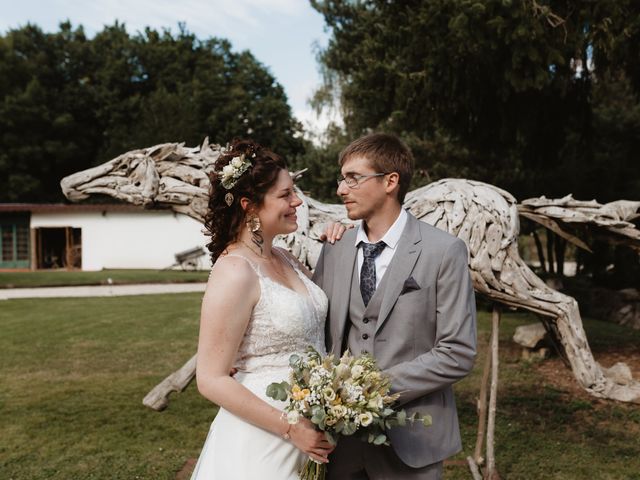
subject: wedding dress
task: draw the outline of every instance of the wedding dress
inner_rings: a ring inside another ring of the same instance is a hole
[[[258,265],[243,256],[232,255],[241,257],[250,264],[258,276],[261,292],[259,301],[254,308],[246,331],[238,352],[234,366],[238,371],[234,378],[260,398],[279,409],[283,409],[286,403],[267,398],[265,391],[270,383],[289,379],[289,358],[291,354],[304,352],[310,344],[321,353],[325,352],[324,327],[328,301],[323,291],[287,259],[305,285],[307,294],[303,295],[273,280],[262,273]],[[250,479],[273,480],[295,480],[307,457],[291,443],[272,433],[255,426],[221,408],[212,424],[193,474],[191,480],[246,480]]]

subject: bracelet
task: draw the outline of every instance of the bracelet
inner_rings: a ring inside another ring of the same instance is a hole
[[[286,431],[281,435],[284,440],[289,440],[291,437],[289,431],[290,433],[291,428],[291,424],[287,422],[288,427]]]

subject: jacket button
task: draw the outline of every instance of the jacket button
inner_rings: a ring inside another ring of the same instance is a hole
[[[363,321],[363,323],[367,324],[369,321],[369,319],[368,318],[364,318]]]
[[[364,333],[362,336],[363,339],[366,340],[370,337],[369,336],[367,333]]]

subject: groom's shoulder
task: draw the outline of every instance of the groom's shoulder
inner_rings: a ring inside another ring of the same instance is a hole
[[[333,244],[328,243],[330,242],[325,242],[323,247],[325,256],[333,256],[338,254],[350,248],[355,248],[355,244],[357,233],[357,228],[352,228],[344,232],[342,238]]]

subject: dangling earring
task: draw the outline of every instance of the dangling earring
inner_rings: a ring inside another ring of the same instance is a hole
[[[254,233],[259,231],[261,227],[261,225],[260,220],[258,216],[254,214],[250,214],[247,219],[246,222],[247,228],[250,233],[254,234]]]
[[[259,249],[261,256],[263,253],[263,247],[264,241],[261,230],[261,225],[259,217],[257,215],[250,213],[247,218],[246,221],[247,228],[251,236],[252,243]]]

